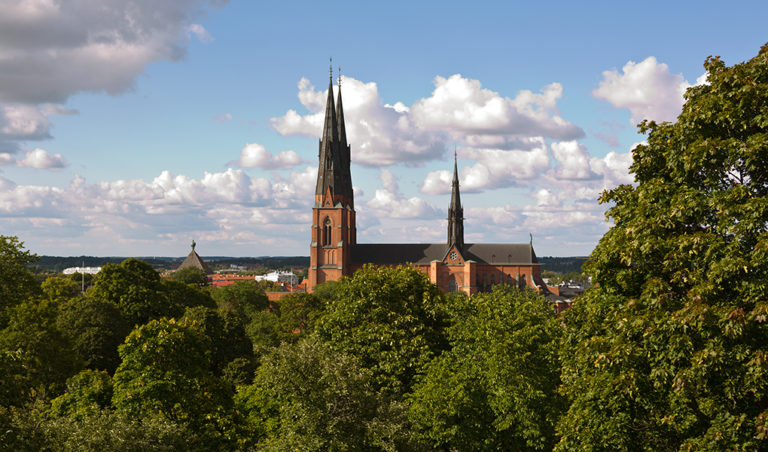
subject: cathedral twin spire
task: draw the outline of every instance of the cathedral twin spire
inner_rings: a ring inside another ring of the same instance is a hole
[[[349,145],[347,143],[341,92],[341,79],[339,75],[338,101],[334,104],[333,91],[333,75],[331,67],[329,82],[328,95],[322,136],[319,145],[319,166],[316,190],[316,196],[324,197],[329,189],[333,200],[329,200],[334,204],[343,198],[346,204],[353,204],[353,192],[350,169],[351,158]]]
[[[452,184],[452,191],[450,205],[448,211],[448,246],[455,246],[460,251],[464,245],[463,210],[460,198],[459,184],[456,153],[454,153],[454,170]]]
[[[322,137],[319,144],[319,165],[316,192],[316,200],[324,202],[330,202],[334,205],[343,200],[345,204],[353,208],[353,189],[350,170],[351,157],[350,148],[347,142],[341,91],[341,79],[339,75],[338,94],[337,101],[334,103],[333,90],[333,72],[331,67],[330,72],[328,94]],[[461,205],[456,154],[454,152],[454,169],[451,200],[448,212],[448,246],[456,246],[460,251],[464,244],[463,209]],[[330,190],[331,199],[325,199]]]

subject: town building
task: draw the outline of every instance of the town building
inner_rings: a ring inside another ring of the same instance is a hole
[[[357,244],[353,187],[350,170],[351,146],[347,143],[342,102],[341,83],[339,78],[337,101],[333,95],[333,80],[331,75],[322,134],[319,144],[319,168],[312,217],[308,290],[312,291],[316,285],[352,274],[366,264],[390,266],[409,265],[427,274],[432,282],[446,292],[459,291],[471,294],[490,290],[495,284],[506,284],[522,287],[531,287],[545,294],[557,294],[557,288],[548,287],[541,278],[541,266],[538,262],[531,242],[520,244],[476,244],[464,242],[463,208],[461,204],[457,163],[455,154],[451,199],[448,210],[447,241],[440,243],[412,244],[408,243],[386,244]]]
[[[190,267],[199,269],[203,271],[206,275],[210,275],[214,272],[210,268],[195,251],[196,244],[194,240],[191,243],[191,251],[177,269],[177,271],[186,268]]]

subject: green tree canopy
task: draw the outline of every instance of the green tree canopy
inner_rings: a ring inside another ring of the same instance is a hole
[[[115,303],[129,322],[136,325],[145,324],[148,320],[159,318],[168,315],[173,315],[169,301],[164,293],[160,277],[156,271],[147,263],[134,258],[130,258],[119,264],[106,264],[98,274],[92,291],[94,296]],[[181,315],[179,311],[176,315]]]
[[[17,237],[0,235],[0,277],[0,312],[0,327],[4,327],[4,313],[5,309],[23,301],[35,292],[36,288],[35,280],[31,272],[27,269],[27,265],[35,261],[37,256],[24,249],[24,243],[19,241]]]
[[[227,432],[231,420],[232,394],[229,386],[212,373],[210,361],[210,339],[188,321],[162,320],[153,320],[131,332],[119,350],[122,361],[114,375],[114,388],[113,403],[115,408],[132,416],[145,417],[162,416],[175,423],[188,425],[209,441],[220,444],[223,449],[231,438]]]
[[[123,316],[120,311],[113,303],[96,298],[88,296],[75,298],[61,305],[56,320],[56,325],[62,335],[67,338],[83,361],[86,367],[96,370],[105,370],[112,374],[120,363],[120,358],[118,354],[118,346],[123,343],[132,326]]]
[[[41,289],[44,295],[51,301],[65,301],[78,295],[81,291],[81,284],[69,278],[59,277],[56,276],[52,277],[48,277],[41,285]]]
[[[206,272],[200,268],[192,267],[185,267],[172,273],[173,280],[188,284],[203,286],[208,284],[208,278]]]
[[[555,442],[555,426],[565,408],[564,399],[556,392],[560,382],[558,351],[562,328],[544,299],[531,290],[522,291],[505,285],[496,285],[492,292],[457,299],[453,323],[448,330],[452,348],[432,361],[410,397],[412,420],[434,446],[460,451],[501,450],[551,450]]]
[[[318,321],[317,330],[320,338],[340,351],[360,358],[364,367],[371,369],[379,387],[394,393],[408,392],[415,376],[429,361],[447,347],[444,329],[447,324],[444,297],[437,287],[429,282],[425,274],[408,267],[393,268],[366,266],[349,278],[342,278],[336,288],[335,300],[327,306],[326,314]]]
[[[211,295],[216,302],[220,309],[228,310],[243,318],[246,322],[252,318],[255,313],[267,309],[269,305],[269,301],[263,290],[259,288],[255,281],[238,281],[233,284],[222,287],[211,289]]]
[[[52,401],[52,413],[56,416],[63,416],[75,419],[82,419],[90,413],[111,407],[111,401],[113,393],[113,385],[110,375],[104,371],[97,371],[86,369],[67,380],[67,392]]]
[[[253,347],[245,332],[244,328],[239,318],[225,311],[219,312],[214,309],[201,306],[187,309],[182,319],[203,333],[210,341],[210,350],[211,369],[216,375],[221,376],[227,364],[238,358],[253,359]]]
[[[376,391],[370,371],[362,367],[358,359],[335,350],[327,344],[309,338],[294,344],[284,343],[266,358],[258,370],[253,386],[242,388],[237,398],[240,409],[246,413],[250,430],[256,434],[261,449],[278,451],[289,450],[321,451],[330,450],[345,451],[395,449],[397,441],[392,438],[392,429],[404,436],[402,426],[387,408],[387,402]],[[411,447],[398,450],[413,450]]]
[[[295,293],[282,297],[276,305],[276,310],[279,314],[275,327],[277,335],[280,341],[295,342],[314,330],[315,323],[324,311],[324,305],[322,301],[313,294],[307,293]]]
[[[10,382],[15,382],[14,386],[23,390],[11,404],[24,402],[34,397],[49,399],[63,392],[65,380],[82,369],[82,362],[67,339],[56,327],[57,306],[52,302],[31,300],[19,304],[10,309],[8,326],[0,332],[0,353],[5,354],[5,360],[9,361],[12,371],[22,373],[9,375]]]
[[[561,449],[662,450],[765,450],[768,433],[768,303],[766,292],[768,273],[768,44],[750,61],[728,67],[718,58],[707,58],[708,83],[688,89],[684,107],[676,123],[642,122],[639,130],[648,133],[647,144],[636,147],[633,154],[636,186],[624,185],[604,193],[600,201],[613,204],[607,214],[615,223],[598,244],[585,268],[599,286],[580,299],[564,318],[569,327],[563,354],[563,388],[572,403],[561,427]]]

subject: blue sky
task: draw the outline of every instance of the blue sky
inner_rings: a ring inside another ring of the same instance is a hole
[[[675,120],[686,86],[706,82],[702,64],[708,55],[719,55],[730,65],[751,58],[768,39],[763,22],[768,10],[766,2],[472,2],[306,2],[100,1],[97,8],[92,0],[0,0],[0,234],[19,236],[34,253],[60,255],[185,255],[193,237],[202,255],[307,255],[311,204],[317,165],[317,139],[328,80],[328,58],[333,56],[335,80],[339,65],[352,159],[360,242],[439,242],[445,240],[445,222],[453,148],[458,152],[467,242],[527,242],[531,232],[538,255],[587,255],[609,226],[596,198],[603,189],[630,182],[631,146],[643,140],[634,127],[641,119]]]

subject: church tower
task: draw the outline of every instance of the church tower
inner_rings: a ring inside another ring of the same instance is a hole
[[[312,291],[316,285],[326,281],[337,280],[342,276],[349,274],[350,256],[350,245],[356,244],[356,233],[353,189],[350,170],[351,157],[350,147],[347,143],[341,92],[341,76],[339,80],[337,105],[334,104],[331,67],[324,124],[319,146],[319,164],[314,206],[312,213],[312,224],[310,254],[309,283],[308,289]]]
[[[463,210],[460,199],[459,184],[457,165],[457,158],[455,153],[454,170],[452,188],[451,200],[448,212],[448,238],[447,242],[449,248],[454,247],[460,252],[464,246]]]

